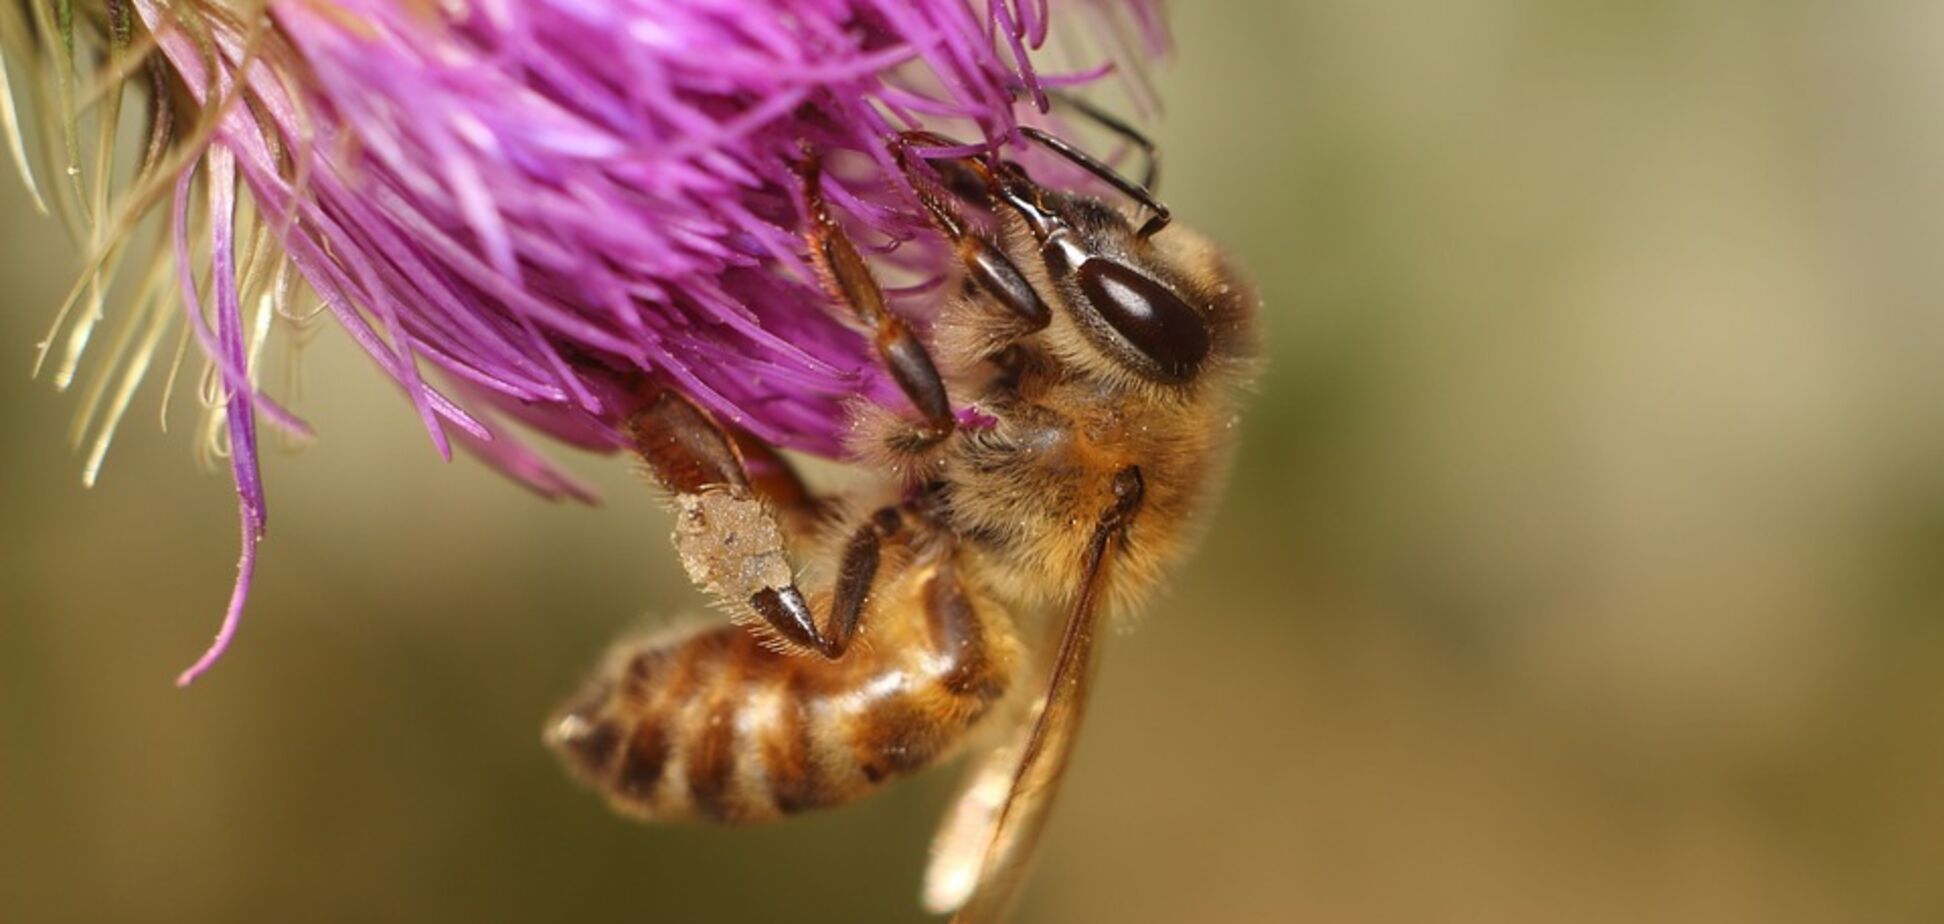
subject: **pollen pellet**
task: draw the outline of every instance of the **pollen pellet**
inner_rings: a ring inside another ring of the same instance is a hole
[[[707,592],[740,602],[761,589],[788,587],[793,576],[776,521],[764,505],[741,489],[730,488],[676,496],[676,526],[672,539],[685,570],[693,582]]]

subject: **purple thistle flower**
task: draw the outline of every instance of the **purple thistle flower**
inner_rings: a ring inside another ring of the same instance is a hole
[[[456,441],[514,479],[549,497],[591,497],[506,429],[509,418],[581,448],[613,450],[642,377],[676,389],[770,443],[827,456],[840,455],[849,401],[901,401],[805,261],[793,164],[809,146],[826,159],[825,194],[894,286],[896,308],[922,326],[948,262],[885,147],[893,132],[924,126],[984,147],[1016,143],[1018,118],[1048,120],[1048,89],[1091,81],[1166,44],[1155,0],[471,0],[432,5],[384,0],[271,0],[259,21],[212,2],[104,0],[104,59],[122,75],[146,72],[158,99],[151,149],[119,219],[96,201],[72,191],[93,252],[91,270],[71,300],[90,304],[68,330],[64,385],[88,337],[129,230],[150,203],[166,198],[179,305],[220,386],[215,409],[241,504],[242,553],[236,587],[215,643],[177,682],[188,684],[233,640],[266,522],[256,420],[302,435],[306,426],[256,384],[263,334],[295,297],[273,249],[412,403],[441,455]],[[83,414],[107,407],[88,478],[176,308],[160,289],[143,292],[112,362],[125,370],[107,401],[108,368]],[[10,56],[31,47],[59,61],[41,95],[73,119],[73,22],[0,23]],[[71,177],[79,163],[70,120],[62,147]],[[1128,96],[1147,106],[1145,87],[1127,80]]]

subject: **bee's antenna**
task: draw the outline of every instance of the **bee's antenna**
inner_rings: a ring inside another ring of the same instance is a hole
[[[1168,208],[1154,197],[1147,187],[1129,180],[1111,167],[1063,140],[1037,127],[1021,126],[1019,130],[1024,136],[1048,148],[1132,198],[1150,211],[1152,215],[1137,232],[1142,239],[1150,237],[1167,226],[1172,217]]]
[[[1158,147],[1148,136],[1123,119],[1081,97],[1068,92],[1053,90],[1047,94],[1057,104],[1070,109],[1140,149],[1145,161],[1140,185],[1151,192],[1158,191],[1160,160]]]

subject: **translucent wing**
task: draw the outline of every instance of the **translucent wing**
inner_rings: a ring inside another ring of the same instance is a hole
[[[1141,495],[1139,470],[1130,468],[1115,479],[1116,504],[1099,521],[1085,559],[1081,586],[1063,626],[1044,695],[1019,734],[976,766],[936,839],[923,895],[927,909],[937,913],[956,910],[952,924],[984,924],[1002,919],[1016,899],[1077,737],[1094,671],[1099,602],[1109,550],[1120,539]]]
[[[967,775],[933,842],[932,858],[924,882],[923,905],[927,911],[936,914],[950,913],[965,905],[979,881],[1002,809],[1006,807],[1020,768],[1019,758],[1031,729],[1044,708],[1045,698],[1037,699],[1023,721],[1008,731],[1003,745],[980,756]]]

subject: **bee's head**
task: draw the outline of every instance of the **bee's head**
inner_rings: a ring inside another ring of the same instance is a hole
[[[1002,166],[996,198],[1020,217],[1037,245],[1037,256],[1059,304],[1092,351],[1116,368],[1159,386],[1180,386],[1199,381],[1205,371],[1242,360],[1249,349],[1248,327],[1254,313],[1253,294],[1208,242],[1192,231],[1169,225],[1164,210],[1137,227],[1129,216],[1094,197],[1052,191],[1031,182],[1015,165]]]

